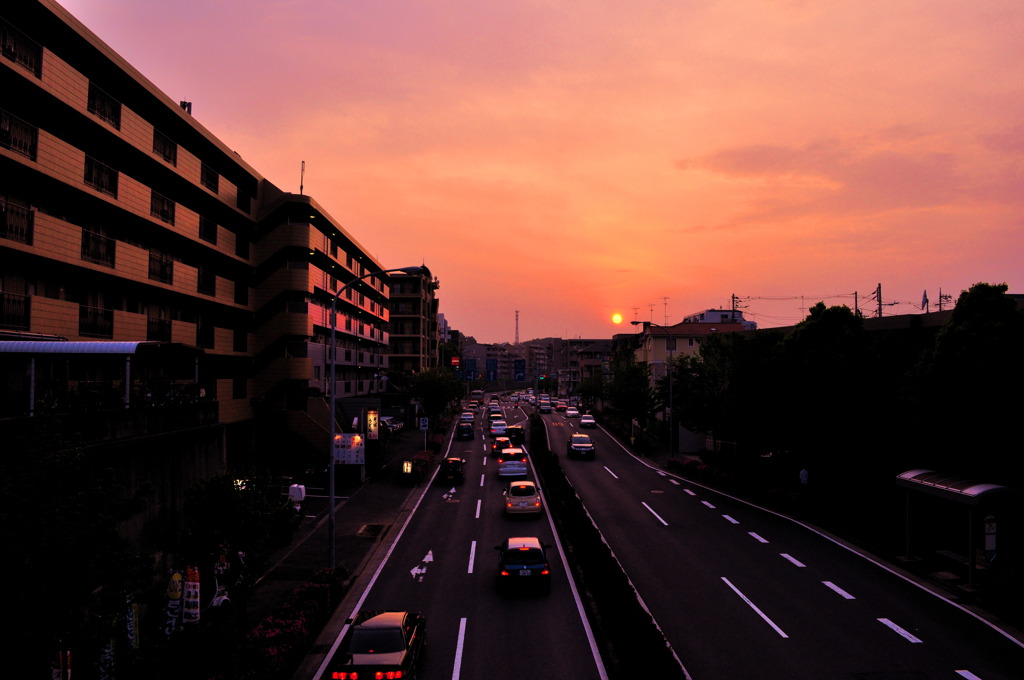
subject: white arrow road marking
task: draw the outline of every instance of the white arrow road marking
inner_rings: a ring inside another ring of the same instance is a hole
[[[426,574],[429,563],[433,562],[433,556],[432,551],[428,551],[428,552],[417,566],[410,570],[411,575],[414,580],[421,582],[424,580],[424,575]]]
[[[442,498],[446,501],[447,501],[454,497],[455,492],[456,494],[456,490],[453,486],[449,491],[444,494],[443,494]]]

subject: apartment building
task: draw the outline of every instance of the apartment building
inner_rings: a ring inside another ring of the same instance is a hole
[[[390,368],[394,374],[409,375],[438,366],[439,320],[437,291],[440,284],[425,265],[418,273],[395,273],[391,275],[390,310]]]
[[[95,389],[98,385],[132,405],[158,406],[153,381],[182,401],[211,402],[229,450],[244,451],[265,438],[254,427],[306,422],[304,437],[311,448],[326,451],[329,422],[324,396],[334,389],[339,400],[370,397],[382,389],[381,375],[388,365],[389,280],[377,260],[311,197],[277,189],[191,116],[191,104],[171,100],[59,5],[49,0],[23,0],[0,8],[0,334],[9,340],[68,341],[85,357],[136,346],[109,343],[162,343],[196,350],[177,376],[141,374],[120,369],[83,371],[64,384],[26,384],[23,358],[3,357],[4,415],[40,416],[25,396],[31,394],[47,409],[46,391]],[[329,385],[332,330],[337,338],[336,385]],[[264,418],[258,410],[302,413],[299,419]],[[49,368],[91,360],[66,356]]]

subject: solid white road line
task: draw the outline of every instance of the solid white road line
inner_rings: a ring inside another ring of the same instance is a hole
[[[642,505],[660,522],[665,526],[668,526],[668,523],[653,510],[646,502],[642,502]]]
[[[463,652],[467,618],[461,618],[460,620],[454,664],[452,680],[459,680],[461,671],[461,663]]]
[[[849,600],[856,599],[855,597],[833,583],[829,581],[823,581],[822,583],[845,599]]]
[[[789,637],[755,605],[737,588],[726,578],[722,576],[722,580],[749,606],[784,639]]]
[[[472,540],[471,544],[469,560],[467,573],[472,574],[473,572],[477,542]]]
[[[619,477],[606,466],[603,466],[606,471],[615,479],[619,479]]]

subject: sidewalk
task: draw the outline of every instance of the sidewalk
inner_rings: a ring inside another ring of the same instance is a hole
[[[360,575],[374,566],[374,559],[382,559],[384,543],[404,520],[404,516],[421,493],[429,475],[418,486],[412,486],[400,478],[401,462],[423,447],[422,433],[403,429],[392,436],[384,458],[383,467],[375,471],[367,470],[367,479],[362,485],[336,487],[335,536],[336,566],[345,567],[353,582],[348,592],[354,591]],[[245,605],[245,619],[249,627],[263,620],[299,586],[310,581],[315,574],[329,565],[328,516],[324,513],[303,523],[291,545],[274,556],[266,572],[258,577]],[[295,677],[312,677],[311,673]],[[338,613],[347,605],[343,602]]]

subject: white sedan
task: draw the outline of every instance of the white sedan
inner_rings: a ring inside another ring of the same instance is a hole
[[[578,409],[570,406],[566,408],[565,417],[570,418],[576,418],[580,417],[580,413]]]

